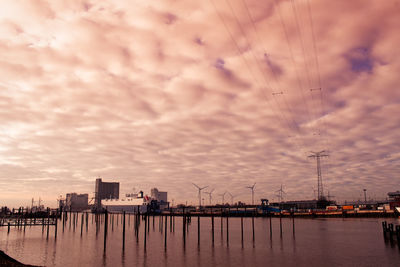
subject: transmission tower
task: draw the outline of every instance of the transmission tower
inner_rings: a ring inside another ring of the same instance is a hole
[[[317,183],[318,187],[318,200],[322,200],[324,199],[323,186],[322,181],[321,162],[321,158],[326,157],[328,157],[328,155],[324,149],[323,151],[317,152],[312,152],[311,150],[311,155],[307,156],[310,158],[315,158],[317,161],[317,175],[318,179]]]

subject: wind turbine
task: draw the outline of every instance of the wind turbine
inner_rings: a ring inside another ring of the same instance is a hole
[[[193,183],[192,184],[197,188],[198,188],[199,205],[200,208],[201,206],[201,190],[202,190],[208,187],[208,186],[203,187],[199,187],[199,186]]]
[[[279,190],[275,191],[276,192],[280,193],[278,194],[279,200],[279,202],[282,202],[283,198],[283,194],[285,194],[287,193],[283,191],[283,187],[281,183],[281,186]]]
[[[209,203],[211,206],[212,198],[212,194],[214,190],[213,188],[210,192],[204,192],[204,193],[209,195]]]
[[[224,204],[224,197],[227,192],[226,191],[222,194],[220,194],[218,195],[222,197],[222,204]]]
[[[252,193],[252,205],[254,205],[254,190],[256,183],[255,183],[251,186],[247,186],[245,187],[251,189]]]
[[[233,206],[233,200],[235,196],[236,198],[236,195],[232,195],[229,191],[228,194],[230,195],[231,199],[231,203]]]

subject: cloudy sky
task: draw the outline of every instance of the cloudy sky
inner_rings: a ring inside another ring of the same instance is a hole
[[[42,197],[46,205],[55,206],[57,197],[69,192],[93,194],[95,177],[101,177],[106,181],[120,181],[122,194],[141,189],[147,192],[153,187],[166,191],[173,203],[196,202],[198,193],[192,183],[214,188],[213,201],[221,201],[219,194],[229,190],[237,200],[249,202],[251,197],[248,186],[256,182],[256,198],[278,199],[275,191],[283,185],[285,199],[313,199],[317,188],[316,161],[308,157],[311,151],[327,150],[330,157],[322,159],[324,191],[340,201],[361,198],[365,187],[369,198],[385,198],[388,191],[400,190],[400,92],[398,88],[400,68],[400,2],[393,0],[314,1],[310,0],[214,0],[196,1],[174,0],[142,1],[38,1],[1,1],[0,13],[0,205],[20,206]]]

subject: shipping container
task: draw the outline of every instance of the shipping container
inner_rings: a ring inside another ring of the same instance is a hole
[[[342,206],[342,210],[352,210],[355,208],[351,205],[344,205],[346,206]]]

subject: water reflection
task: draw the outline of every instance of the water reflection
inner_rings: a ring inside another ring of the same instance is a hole
[[[320,267],[330,260],[339,263],[346,263],[346,259],[350,257],[360,265],[373,265],[374,263],[367,260],[369,251],[374,251],[374,256],[381,260],[375,263],[380,266],[393,266],[400,261],[399,246],[394,242],[383,238],[379,220],[359,220],[343,219],[322,220],[296,219],[293,225],[293,219],[282,218],[282,229],[279,218],[254,218],[254,239],[252,218],[214,218],[214,234],[217,239],[219,234],[220,241],[212,243],[212,218],[200,218],[200,243],[197,236],[198,222],[196,217],[192,224],[189,218],[150,217],[144,220],[128,214],[125,223],[125,245],[123,241],[123,216],[110,214],[107,223],[110,231],[105,235],[105,216],[87,215],[72,216],[58,229],[59,233],[56,241],[54,237],[54,228],[50,227],[50,235],[47,241],[47,229],[40,226],[26,227],[25,231],[16,228],[7,233],[7,228],[0,229],[0,249],[25,263],[47,266],[161,266],[185,266],[189,265],[208,266],[263,266],[270,261],[282,266],[291,266],[297,262],[305,262],[310,256]],[[147,244],[145,249],[144,244],[145,235]]]

